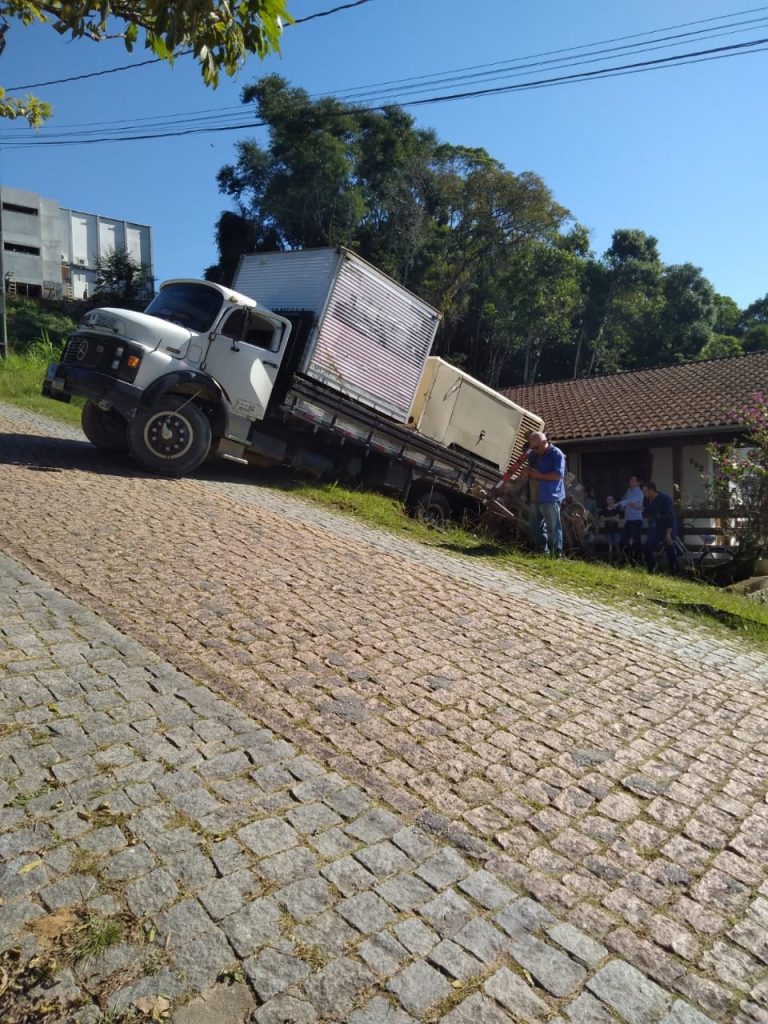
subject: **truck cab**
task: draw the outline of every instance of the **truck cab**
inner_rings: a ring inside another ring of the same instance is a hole
[[[69,338],[60,361],[48,367],[42,394],[67,402],[75,394],[86,398],[82,424],[87,437],[98,447],[110,451],[131,450],[145,468],[175,474],[191,472],[214,447],[225,454],[246,442],[253,424],[265,416],[291,330],[290,321],[262,307],[252,299],[220,285],[192,279],[176,279],[165,282],[144,312],[107,308],[90,310]]]

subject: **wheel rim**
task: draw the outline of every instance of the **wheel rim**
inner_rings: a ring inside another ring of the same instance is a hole
[[[147,447],[153,454],[160,458],[169,460],[178,459],[188,452],[194,442],[194,429],[189,419],[180,412],[158,412],[150,417],[144,429],[144,440]]]

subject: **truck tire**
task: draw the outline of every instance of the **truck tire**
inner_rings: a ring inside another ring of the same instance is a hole
[[[129,450],[128,435],[128,424],[125,418],[114,409],[104,410],[89,399],[83,407],[81,419],[82,429],[88,440],[99,450],[117,453],[124,453]]]
[[[179,476],[191,472],[202,464],[209,453],[212,440],[211,426],[204,412],[187,396],[167,394],[160,396],[149,408],[139,408],[128,426],[128,439],[131,453],[141,466],[151,472],[174,476]]]
[[[427,525],[439,529],[444,529],[447,525],[451,515],[451,505],[449,500],[441,491],[432,490],[421,493],[415,500],[412,509],[415,516]]]

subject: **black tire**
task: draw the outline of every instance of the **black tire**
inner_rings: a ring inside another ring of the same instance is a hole
[[[179,476],[191,472],[201,465],[209,453],[212,439],[211,425],[204,412],[189,397],[169,394],[159,397],[151,407],[138,409],[128,428],[128,437],[131,453],[141,466],[151,472],[175,476]]]
[[[432,490],[421,493],[415,500],[412,506],[414,516],[427,525],[439,529],[444,529],[447,525],[451,515],[451,505],[449,499],[439,491]]]
[[[124,453],[129,450],[128,433],[128,424],[125,418],[114,409],[104,410],[89,400],[83,407],[81,421],[83,431],[90,442],[99,450],[117,453]]]

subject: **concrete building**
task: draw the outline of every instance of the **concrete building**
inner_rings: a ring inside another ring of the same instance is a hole
[[[24,190],[0,186],[0,216],[1,266],[8,293],[41,298],[66,298],[81,299],[93,294],[96,276],[96,261],[114,251],[125,250],[153,276],[152,230],[150,226],[110,217],[63,208],[58,202]]]

